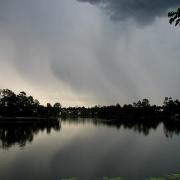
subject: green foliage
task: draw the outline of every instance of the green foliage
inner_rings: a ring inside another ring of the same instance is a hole
[[[70,178],[64,178],[60,180],[77,180],[77,178],[72,177]]]
[[[169,21],[170,24],[173,24],[174,22],[175,26],[180,25],[180,9],[179,7],[176,11],[172,11],[168,13]]]
[[[124,178],[120,177],[116,177],[112,178],[104,177],[103,180],[124,180]]]
[[[167,175],[163,177],[159,177],[144,179],[147,180],[180,180],[180,174],[170,174],[172,175]],[[104,177],[103,180],[126,180],[122,177],[113,177],[115,178]],[[64,178],[60,180],[79,180],[73,177],[71,178]]]
[[[166,180],[164,178],[160,177],[156,178],[150,178],[145,180]]]
[[[151,178],[145,180],[180,180],[180,174],[169,174],[171,175],[167,175],[163,177]]]
[[[167,175],[168,180],[180,180],[180,174],[170,174],[172,175]]]

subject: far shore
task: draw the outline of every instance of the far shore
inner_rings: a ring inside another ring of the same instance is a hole
[[[56,120],[60,117],[0,117],[0,123],[3,122],[28,122],[26,121],[31,122],[41,121],[48,120]]]

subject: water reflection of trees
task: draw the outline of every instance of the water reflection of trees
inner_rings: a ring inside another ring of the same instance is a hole
[[[28,143],[32,142],[35,135],[37,135],[41,130],[41,132],[46,131],[47,135],[51,133],[51,130],[60,131],[61,127],[60,121],[58,119],[54,119],[52,120],[44,120],[33,122],[18,122],[20,123],[14,122],[4,123],[0,123],[0,147],[5,149],[9,148],[14,145],[17,144],[21,147],[23,147]]]
[[[80,118],[77,118],[73,119],[64,119],[63,121],[67,122],[70,124],[79,124],[92,123],[96,126],[103,126],[115,128],[119,129],[123,128],[124,129],[129,129],[144,135],[146,136],[149,135],[149,134],[151,130],[155,130],[160,126],[158,125],[163,125],[163,128],[165,136],[169,138],[173,137],[173,135],[180,135],[180,122],[178,121],[172,121],[171,119],[167,119],[161,120],[163,119],[133,119],[127,120],[129,119],[113,120],[96,119]]]
[[[61,127],[61,123],[58,119],[54,119],[52,120],[44,120],[34,121],[18,122],[0,123],[0,147],[4,149],[10,148],[12,146],[17,144],[18,146],[23,147],[28,143],[31,143],[33,140],[35,135],[36,135],[40,132],[45,132],[48,134],[50,134],[52,130],[56,131],[60,131]],[[88,123],[93,124],[98,127],[99,126],[104,126],[110,128],[110,127],[115,128],[119,130],[122,128],[125,129],[129,129],[144,135],[148,136],[151,130],[156,130],[161,123],[163,125],[164,133],[166,137],[173,137],[173,135],[180,135],[180,122],[178,121],[174,121],[166,119],[167,120],[147,119],[142,119],[126,120],[128,119],[120,120],[111,120],[84,118],[78,118],[76,119],[67,119],[61,120],[64,122],[62,123],[75,124],[86,124]]]
[[[178,121],[173,122],[173,123],[169,121],[165,121],[164,124],[164,132],[167,138],[168,137],[173,137],[173,135],[180,135],[180,122]]]
[[[130,129],[139,133],[143,133],[144,135],[148,135],[150,131],[150,130],[155,129],[158,127],[159,123],[160,122],[154,121],[146,121],[146,122],[139,119],[131,120],[132,121],[124,120],[120,120],[116,121],[118,120],[108,121],[104,121],[104,125],[108,125],[109,127],[109,125],[114,126],[119,129],[122,127],[122,128],[126,129]]]

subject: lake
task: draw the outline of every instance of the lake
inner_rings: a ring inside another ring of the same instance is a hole
[[[122,176],[128,180],[143,180],[150,177],[155,177],[167,174],[180,173],[180,135],[179,137],[180,128],[176,127],[167,127],[163,123],[150,125],[136,124],[125,124],[112,122],[99,119],[69,119],[67,120],[61,120],[51,123],[52,122],[41,123],[43,122],[33,123],[29,122],[25,123],[21,122],[15,123],[0,123],[0,179],[5,180],[59,180],[66,177],[75,177],[84,180],[101,180],[104,176],[113,177]]]

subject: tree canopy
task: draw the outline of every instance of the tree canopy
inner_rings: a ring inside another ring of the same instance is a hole
[[[175,26],[180,25],[180,9],[179,7],[176,11],[172,11],[168,13],[169,21],[170,24],[174,24]]]
[[[0,89],[0,116],[19,117],[35,117],[39,116],[48,117],[55,117],[59,116],[61,107],[61,104],[57,102],[53,106],[49,103],[47,103],[47,106],[40,105],[39,101],[35,99],[31,96],[26,96],[28,95],[24,92],[23,91],[18,94],[16,94],[12,91],[8,89]]]

